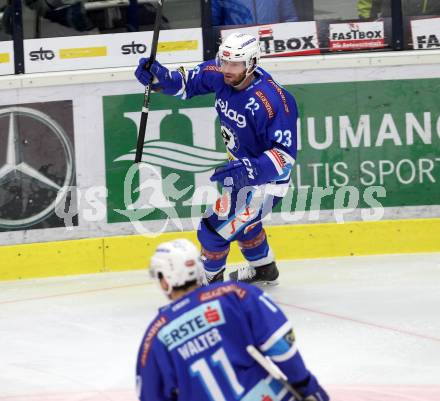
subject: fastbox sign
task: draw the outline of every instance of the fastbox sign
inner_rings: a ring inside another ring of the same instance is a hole
[[[440,205],[440,79],[407,80],[314,84],[286,86],[297,98],[301,117],[298,123],[299,143],[298,159],[294,169],[291,192],[291,211],[295,210],[300,195],[307,200],[306,209],[311,210],[311,194],[317,187],[325,190],[320,208],[326,211],[335,207],[335,190],[349,186],[356,187],[361,195],[371,188],[384,187],[386,197],[378,197],[378,201],[386,207]],[[155,220],[169,217],[170,210],[176,210],[179,217],[191,217],[195,205],[204,206],[214,200],[198,196],[197,188],[207,185],[214,168],[225,161],[224,147],[211,95],[184,101],[155,93],[151,100],[151,110],[142,169],[133,164],[142,99],[142,94],[103,97],[106,162],[106,177],[108,189],[108,222],[121,222],[136,218],[136,213],[143,210],[142,219]],[[373,206],[360,195],[359,207],[364,208]]]
[[[436,18],[418,19],[411,20],[411,30],[413,41],[413,49],[440,49],[440,17]]]
[[[381,48],[385,47],[384,25],[384,21],[375,21],[371,22],[362,22],[344,23],[330,24],[329,29],[329,48],[331,51],[344,50],[357,50],[377,48]]]
[[[25,69],[28,73],[86,69],[120,67],[137,65],[140,57],[149,55],[153,35],[150,31],[127,33],[92,35],[81,36],[81,41],[76,37],[49,38],[39,39],[29,39],[24,41]],[[190,29],[166,30],[161,32],[157,50],[162,63],[185,62],[198,61],[203,59],[203,46],[201,28],[194,28]]]

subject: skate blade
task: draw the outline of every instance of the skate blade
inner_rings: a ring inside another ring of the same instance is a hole
[[[279,282],[277,278],[276,280],[270,281],[257,281],[253,283],[255,285],[259,287],[271,287],[279,285]]]

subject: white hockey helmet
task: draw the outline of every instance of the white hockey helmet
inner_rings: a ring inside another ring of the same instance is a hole
[[[178,239],[173,241],[165,242],[159,245],[152,257],[150,263],[150,275],[155,279],[163,278],[168,283],[168,289],[165,294],[169,295],[174,288],[183,286],[188,283],[196,281],[199,285],[202,281],[203,266],[200,257],[200,252],[192,242],[186,239]]]
[[[259,41],[255,36],[243,33],[238,32],[229,34],[219,47],[219,51],[217,56],[220,64],[222,60],[234,62],[245,62],[246,76],[250,75],[257,67],[260,59],[260,46]]]

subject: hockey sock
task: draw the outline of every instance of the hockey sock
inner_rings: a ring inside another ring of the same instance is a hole
[[[221,251],[209,251],[203,247],[201,251],[203,265],[206,272],[209,273],[216,273],[222,269],[226,265],[226,261],[229,251],[229,245],[227,248]]]
[[[268,243],[265,231],[262,229],[254,238],[245,240],[239,241],[239,246],[244,257],[249,262],[250,266],[256,267],[265,265],[271,263],[274,259],[273,254]]]

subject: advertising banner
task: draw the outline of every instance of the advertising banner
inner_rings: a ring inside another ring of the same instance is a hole
[[[298,100],[300,119],[298,123],[299,151],[293,175],[291,191],[283,202],[288,202],[288,212],[298,211],[298,207],[308,211],[318,208],[322,210],[335,209],[341,198],[345,208],[350,203],[355,208],[394,207],[428,205],[440,205],[440,79],[421,79],[417,80],[402,80],[290,85],[285,86]],[[207,205],[215,200],[215,194],[205,189],[213,184],[208,181],[214,167],[227,160],[211,95],[185,101],[157,94],[152,97],[147,141],[144,148],[144,166],[133,166],[136,139],[140,117],[139,104],[143,101],[140,94],[104,96],[103,104],[106,163],[106,179],[108,188],[107,213],[109,223],[140,219],[149,220],[199,216]]]
[[[14,63],[13,42],[11,41],[0,41],[0,75],[5,75],[14,74]]]
[[[440,17],[435,18],[421,19],[417,19],[411,20],[411,30],[413,41],[413,49],[440,49]]]
[[[143,211],[147,219],[164,219],[176,207],[179,217],[190,217],[195,207],[205,207],[207,202],[202,193],[196,194],[196,188],[213,187],[209,180],[214,168],[226,161],[225,147],[220,132],[216,111],[213,107],[214,97],[209,95],[184,101],[165,95],[153,94],[151,99],[147,134],[142,165],[139,169],[135,166],[135,175],[131,176],[128,170],[133,169],[134,151],[140,119],[139,105],[142,101],[142,95],[106,96],[103,100],[104,127],[106,158],[106,177],[108,189],[108,222],[124,222]],[[154,195],[150,196],[152,190]]]
[[[345,23],[329,24],[329,51],[335,51],[359,50],[368,49],[381,48],[385,47],[384,21],[375,21],[373,22],[359,22]]]
[[[281,56],[294,56],[320,54],[317,26],[315,21],[307,22],[281,23],[261,26],[256,26],[244,28],[231,29],[221,30],[222,40],[232,32],[241,32],[250,34],[260,38],[261,53],[262,57]]]
[[[214,94],[184,100],[156,93],[152,95],[142,164],[133,164],[143,98],[143,87],[133,79],[96,82],[94,74],[88,81],[72,85],[54,85],[3,90],[0,104],[0,244],[12,244],[168,231],[195,230],[208,205],[217,205],[219,211],[228,205],[217,201],[221,189],[209,181],[214,169],[226,161],[225,147],[214,105]],[[438,218],[440,211],[440,80],[437,66],[428,64],[423,66],[386,66],[350,69],[310,69],[293,71],[280,68],[267,70],[297,98],[300,118],[297,125],[299,152],[293,171],[290,189],[267,223],[278,225],[390,219]]]
[[[25,69],[26,73],[102,68],[133,66],[138,64],[139,58],[146,57],[150,54],[150,49],[152,38],[152,31],[142,32],[81,36],[80,40],[76,37],[67,37],[36,39],[29,39],[24,41]],[[170,63],[198,61],[203,60],[203,48],[201,27],[190,29],[168,30],[161,31],[158,46],[158,57],[162,63]]]
[[[75,200],[63,196],[62,187],[76,186],[75,167],[75,157],[72,100],[48,102],[6,105],[0,107],[0,231],[6,231],[42,228],[64,227],[64,221],[56,215],[56,209],[65,205],[76,209]],[[77,226],[77,218],[72,224]]]

